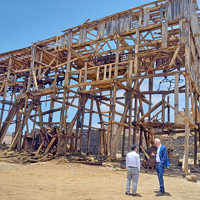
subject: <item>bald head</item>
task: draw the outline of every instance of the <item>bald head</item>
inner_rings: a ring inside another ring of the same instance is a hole
[[[156,147],[159,147],[161,144],[161,142],[159,138],[156,138],[154,142]]]

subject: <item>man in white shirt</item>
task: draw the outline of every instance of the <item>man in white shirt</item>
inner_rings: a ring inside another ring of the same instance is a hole
[[[130,186],[132,180],[132,195],[135,196],[136,196],[137,186],[139,177],[140,167],[140,157],[138,153],[137,152],[137,148],[134,144],[133,147],[131,149],[132,151],[127,154],[126,159],[127,178],[126,193],[124,194],[129,195],[130,195]]]

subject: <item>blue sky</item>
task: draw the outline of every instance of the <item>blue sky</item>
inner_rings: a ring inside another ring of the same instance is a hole
[[[69,28],[78,25],[82,23],[89,18],[93,20],[104,17],[108,15],[138,6],[145,3],[151,2],[151,0],[108,0],[42,0],[1,0],[0,19],[0,25],[1,29],[0,34],[0,52],[5,52],[11,50],[25,47],[30,45],[34,42],[45,39],[52,36],[59,35],[63,29]]]
[[[48,38],[57,35],[61,34],[61,30],[72,27],[78,25],[82,23],[89,18],[93,20],[104,17],[108,15],[138,6],[147,3],[152,2],[152,0],[84,0],[1,0],[0,19],[0,25],[1,29],[0,34],[0,53],[15,49],[22,48],[30,45],[34,42]]]

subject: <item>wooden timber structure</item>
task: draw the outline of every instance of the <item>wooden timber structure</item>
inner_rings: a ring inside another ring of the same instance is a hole
[[[99,154],[115,158],[122,135],[122,155],[136,140],[136,135],[139,134],[139,144],[149,147],[154,134],[171,134],[185,131],[185,167],[187,171],[188,143],[190,134],[194,135],[195,141],[195,164],[197,160],[197,152],[199,136],[200,84],[199,80],[200,70],[200,30],[198,9],[196,0],[160,0],[112,15],[96,21],[87,21],[79,26],[63,30],[63,34],[35,43],[29,47],[0,54],[0,93],[1,97],[0,124],[0,141],[1,143],[10,126],[15,126],[14,138],[9,149],[21,148],[22,135],[33,133],[38,126],[43,139],[37,150],[38,154],[44,146],[47,153],[58,137],[53,134],[50,140],[45,141],[45,133],[54,128],[60,137],[57,142],[64,140],[64,152],[66,144],[69,152],[81,152],[82,134],[83,129],[88,129],[88,144],[87,153],[90,154],[90,144],[91,130],[98,130],[100,135],[100,143]],[[185,109],[181,113],[181,106]]]

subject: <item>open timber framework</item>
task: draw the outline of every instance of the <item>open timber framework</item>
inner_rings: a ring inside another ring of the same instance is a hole
[[[82,153],[82,133],[87,129],[87,153],[90,154],[90,147],[92,130],[97,130],[100,136],[98,154],[115,158],[118,151],[121,138],[122,138],[122,154],[134,143],[138,142],[141,147],[149,148],[155,134],[166,134],[185,133],[185,171],[188,170],[187,157],[188,159],[189,137],[191,133],[194,137],[194,162],[197,163],[197,155],[199,135],[200,106],[199,102],[200,92],[199,70],[200,48],[200,30],[198,9],[196,0],[159,0],[91,22],[87,21],[79,26],[63,30],[63,34],[35,43],[29,47],[0,54],[0,92],[1,96],[0,125],[0,142],[2,142],[10,126],[15,125],[14,137],[10,146],[10,150],[22,148],[22,138],[29,137],[39,128],[40,139],[36,152],[48,153],[55,143],[57,146],[57,153],[62,155],[65,151]],[[180,110],[180,101],[184,108],[184,112]]]

